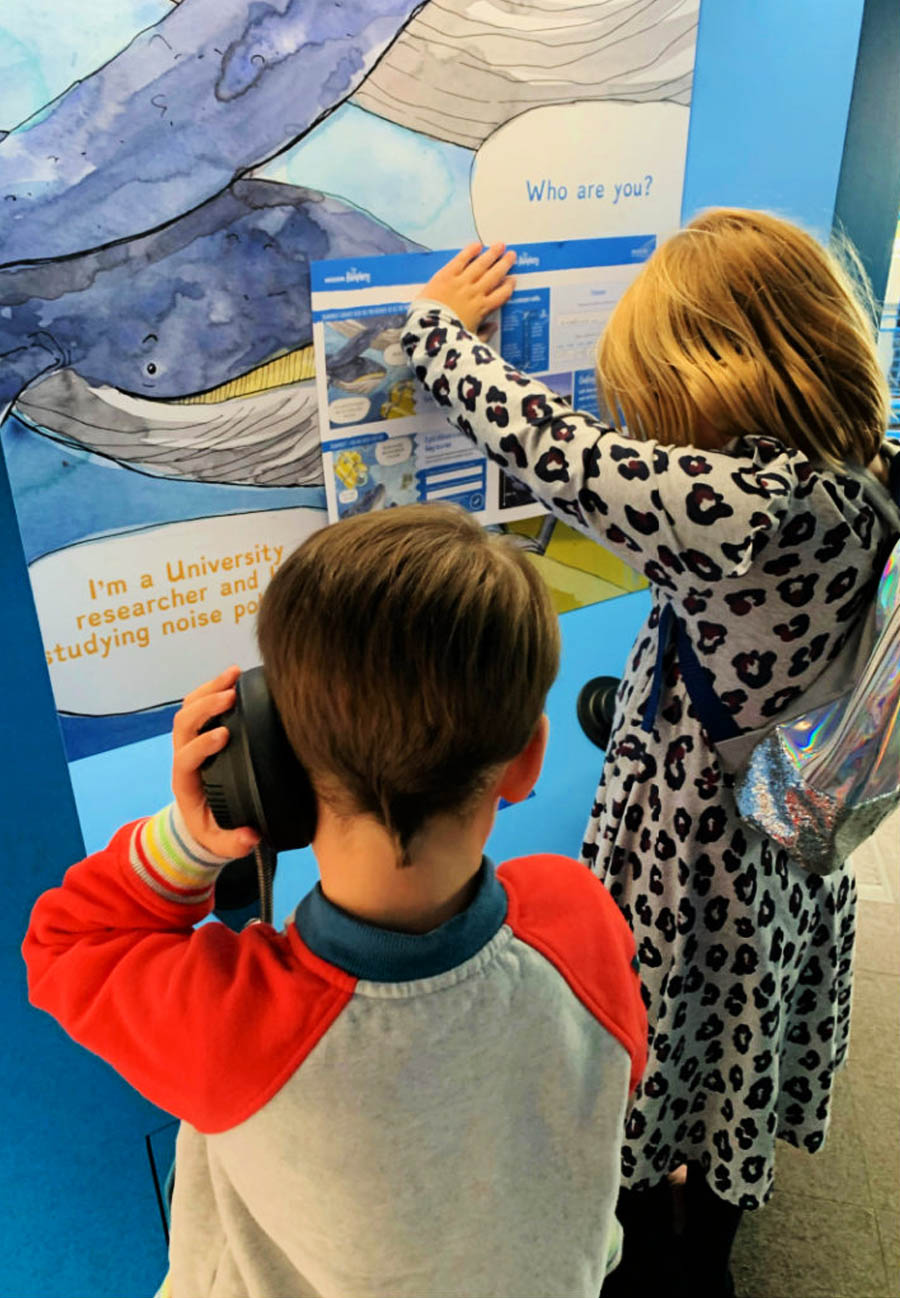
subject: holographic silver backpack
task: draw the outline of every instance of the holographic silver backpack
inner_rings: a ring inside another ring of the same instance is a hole
[[[731,714],[718,699],[671,605],[663,609],[654,689],[646,710],[644,729],[652,728],[661,689],[663,651],[675,622],[679,664],[694,709],[715,746],[723,767],[734,774],[736,804],[742,819],[783,847],[794,860],[821,876],[836,870],[900,802],[900,544],[897,540],[885,564],[874,601],[858,634],[801,699],[803,711],[756,730],[739,733]],[[900,455],[892,457],[892,496],[900,510]]]

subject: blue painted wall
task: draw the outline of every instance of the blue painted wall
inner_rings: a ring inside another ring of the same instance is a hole
[[[884,304],[900,199],[900,5],[897,0],[866,0],[835,211],[835,225],[856,244],[879,306]]]
[[[827,238],[831,227],[840,172],[864,4],[862,0],[702,0],[683,203],[684,220],[705,207],[723,205],[765,208],[795,220]]]
[[[27,899],[54,877],[57,864],[81,848],[81,836],[64,758],[58,724],[7,474],[0,458],[0,666],[3,670],[0,715],[0,816],[3,826],[6,885],[5,920],[19,927],[27,915]]]

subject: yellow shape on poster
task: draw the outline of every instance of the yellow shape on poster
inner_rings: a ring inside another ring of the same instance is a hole
[[[564,524],[557,523],[546,552],[547,556],[567,565],[600,578],[626,591],[635,591],[647,587],[646,579],[601,545]]]
[[[544,556],[529,553],[528,557],[541,574],[548,586],[555,611],[559,614],[617,597],[623,593],[621,588],[592,575]]]
[[[645,588],[647,583],[646,579],[601,545],[562,523],[556,522],[545,551],[528,555],[547,580],[557,613],[599,602]],[[537,517],[508,524],[508,531],[537,542],[547,522],[547,517]]]

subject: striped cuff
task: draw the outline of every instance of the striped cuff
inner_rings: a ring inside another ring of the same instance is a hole
[[[188,906],[203,904],[211,898],[217,876],[228,860],[208,851],[198,844],[187,828],[176,802],[172,803],[152,817],[139,824],[131,840],[130,863],[138,877],[162,898]]]

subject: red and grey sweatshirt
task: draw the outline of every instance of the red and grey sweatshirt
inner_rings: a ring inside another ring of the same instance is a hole
[[[35,906],[24,945],[31,1002],[53,1015],[73,1038],[105,1059],[147,1098],[180,1119],[170,1255],[173,1298],[597,1298],[614,1241],[620,1146],[627,1098],[646,1064],[646,1026],[631,932],[608,893],[590,872],[567,858],[540,854],[480,868],[478,892],[466,910],[423,936],[390,931],[363,922],[329,902],[317,884],[282,931],[257,924],[238,934],[217,922],[196,926],[211,910],[215,878],[223,862],[197,846],[173,807],[119,831],[106,849],[74,866]]]

